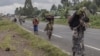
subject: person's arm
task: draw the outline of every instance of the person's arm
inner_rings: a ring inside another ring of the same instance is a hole
[[[37,19],[38,23],[39,25],[39,19]]]
[[[32,22],[33,24],[34,26],[34,18]]]

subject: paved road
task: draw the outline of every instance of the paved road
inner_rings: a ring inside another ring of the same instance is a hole
[[[60,25],[56,25],[58,24],[54,25],[54,29],[52,39],[50,42],[64,51],[70,54],[71,56],[72,52],[71,50],[72,44],[72,32],[69,28],[68,26]],[[87,31],[85,33],[85,48],[86,48],[85,52],[85,56],[100,56],[100,30],[98,29],[87,29]],[[47,35],[46,37],[46,32],[43,31],[46,25],[46,23],[40,23],[39,28],[39,35],[43,37],[41,38],[45,38],[43,39],[48,40]],[[33,29],[31,21],[26,21],[25,25],[24,23],[23,26],[23,27],[31,31],[34,31],[31,29]]]

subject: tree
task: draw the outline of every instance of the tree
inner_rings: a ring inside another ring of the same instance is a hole
[[[91,3],[89,6],[89,10],[93,13],[91,14],[95,14],[97,10],[97,5],[95,3]]]
[[[52,10],[56,11],[57,9],[56,5],[54,3],[51,8],[51,12]]]
[[[71,0],[73,1],[73,5],[75,5],[79,3],[79,0]]]
[[[19,7],[19,15],[23,15],[24,12],[22,7]]]
[[[22,15],[23,13],[23,8],[21,7],[15,9],[15,14],[18,15]]]
[[[74,6],[74,9],[77,10],[82,7],[87,7],[85,8],[89,9],[89,7],[92,2],[87,0],[85,0],[79,3]]]
[[[15,10],[15,15],[18,15],[19,13],[19,11],[17,7]]]
[[[64,9],[67,9],[65,8],[69,6],[69,1],[67,0],[61,0],[61,2],[63,6]]]
[[[63,8],[62,5],[59,4],[58,6],[58,10],[61,10]]]
[[[51,8],[51,13],[54,15],[56,15],[57,8],[55,4],[53,4]]]
[[[26,0],[24,6],[25,7],[20,7],[16,8],[15,13],[17,15],[30,17],[37,16],[39,15],[41,11],[40,10],[39,11],[37,7],[33,7],[32,4],[31,0]]]
[[[33,15],[34,15],[38,16],[40,12],[40,9],[39,11],[37,7],[34,7],[34,11]]]
[[[41,11],[40,16],[44,18],[46,14],[47,13],[48,13],[50,12],[45,9],[41,9]]]
[[[93,0],[98,7],[100,7],[100,0]]]
[[[25,3],[23,10],[24,14],[23,12],[23,15],[30,17],[34,16],[33,15],[34,10],[32,4],[31,0],[26,0]]]
[[[71,7],[71,2],[68,0],[61,0],[62,6],[63,4],[63,9],[61,11],[61,17],[64,18],[64,16],[67,17],[68,12],[70,5]]]

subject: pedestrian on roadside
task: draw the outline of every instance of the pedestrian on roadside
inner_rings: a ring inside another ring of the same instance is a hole
[[[14,18],[13,21],[14,22],[16,23],[17,22],[17,18]]]
[[[33,27],[34,33],[38,35],[38,26],[39,22],[38,18],[35,17],[33,20]]]

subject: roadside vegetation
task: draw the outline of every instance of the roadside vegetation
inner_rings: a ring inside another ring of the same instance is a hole
[[[74,2],[72,3],[71,1],[67,0],[60,0],[60,3],[62,4],[58,4],[58,6],[55,4],[52,5],[50,11],[49,11],[46,9],[41,9],[41,10],[36,7],[32,6],[32,4],[31,0],[29,0],[27,3],[27,0],[25,0],[25,5],[24,3],[25,6],[24,7],[20,7],[16,8],[15,13],[15,15],[26,16],[27,16],[27,19],[32,20],[30,19],[36,16],[37,18],[38,16],[41,21],[45,21],[44,17],[48,14],[52,14],[52,15],[60,17],[60,19],[55,19],[55,23],[58,24],[67,25],[67,19],[64,18],[68,17],[71,13],[72,15],[71,11],[75,11],[83,7],[86,7],[87,9],[87,14],[91,14],[90,19],[91,17],[90,21],[91,19],[90,26],[90,27],[95,28],[100,28],[100,24],[99,19],[100,21],[99,17],[100,19],[100,0],[91,0],[93,1],[89,0],[81,0],[83,1],[79,0],[75,1],[76,0],[71,0]],[[28,9],[26,5],[26,4],[29,4]]]
[[[95,28],[100,29],[100,15],[91,15],[89,16],[90,20],[90,26],[89,24],[90,28]],[[55,23],[58,24],[64,25],[68,25],[67,19],[55,19]]]
[[[90,27],[95,28],[96,28],[100,29],[100,15],[91,15],[90,18]]]
[[[53,46],[52,44],[47,41],[42,39],[37,36],[33,35],[33,34],[26,31],[22,29],[16,24],[12,22],[11,22],[8,20],[1,20],[0,23],[0,52],[4,52],[2,54],[2,56],[8,56],[6,55],[15,56],[69,56],[67,54],[63,52],[59,49]],[[7,53],[8,52],[10,53]]]
[[[55,19],[55,23],[54,21],[55,24],[67,25],[68,23],[67,24],[67,19]]]

